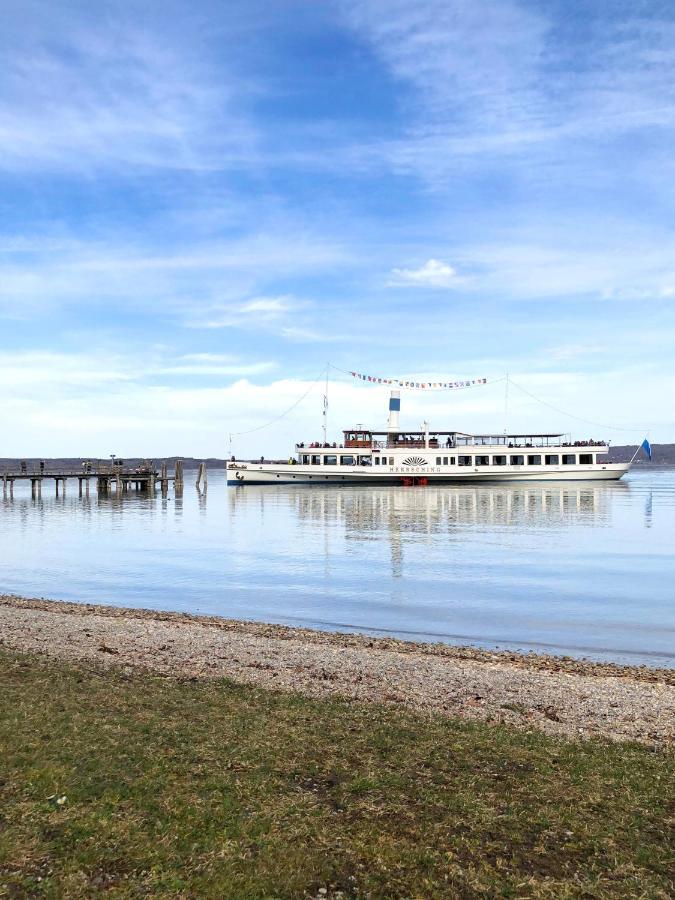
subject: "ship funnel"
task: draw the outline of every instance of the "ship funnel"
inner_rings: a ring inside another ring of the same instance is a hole
[[[389,406],[388,429],[388,433],[397,433],[399,429],[400,397],[400,391],[392,390],[390,395]]]

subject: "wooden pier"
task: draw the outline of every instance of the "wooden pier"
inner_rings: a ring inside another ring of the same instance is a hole
[[[133,467],[94,461],[84,462],[80,468],[59,469],[51,468],[44,463],[34,464],[20,463],[18,468],[0,471],[0,479],[2,483],[3,497],[13,497],[15,481],[30,481],[33,498],[41,496],[43,482],[54,482],[56,497],[65,496],[68,480],[78,480],[78,496],[89,496],[91,480],[95,481],[98,495],[106,495],[113,493],[122,494],[132,491],[143,492],[153,495],[158,487],[163,494],[167,493],[169,484],[173,483],[176,496],[182,494],[184,482],[182,461],[177,460],[173,474],[169,474],[167,463],[163,462],[158,466],[154,461]],[[203,475],[205,481],[206,471],[204,466]]]

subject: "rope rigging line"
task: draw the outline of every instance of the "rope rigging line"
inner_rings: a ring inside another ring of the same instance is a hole
[[[505,418],[508,418],[509,397],[508,393],[510,384],[535,401],[559,414],[591,426],[619,432],[643,432],[650,429],[650,425],[634,426],[618,426],[599,423],[573,414],[543,400],[521,386],[507,374],[498,378],[477,380],[473,383],[464,384],[460,381],[461,386],[451,387],[453,391],[470,389],[505,382]],[[403,379],[379,379],[373,378],[368,384],[396,385],[398,387],[417,389],[417,382],[407,382]],[[328,367],[350,377],[355,377],[355,373],[344,370],[328,362]],[[448,389],[443,387],[431,387],[431,384],[440,384],[436,382],[427,382],[426,390],[435,391]]]
[[[313,381],[308,389],[287,409],[282,413],[271,420],[263,424],[247,430],[229,433],[230,438],[250,434],[266,428],[281,420],[296,408],[309,394],[324,377],[327,373],[327,367],[323,367],[317,378]]]
[[[592,426],[618,432],[643,432],[650,427],[645,425],[639,427],[631,426],[623,427],[599,423],[570,413],[538,397],[516,382],[508,374],[498,378],[477,380],[473,383],[464,384],[460,382],[462,386],[452,387],[452,390],[466,390],[476,387],[482,387],[506,381],[505,406],[505,416],[508,409],[508,388],[512,385],[533,400],[561,415]],[[268,421],[251,429],[229,433],[230,445],[233,438],[250,434],[263,430],[279,422],[292,412],[316,387],[322,380],[326,380],[323,411],[324,427],[326,426],[328,377],[331,369],[349,377],[354,377],[354,373],[342,369],[329,362],[311,383],[305,392],[285,410],[280,414]],[[394,385],[406,388],[416,389],[416,382],[406,382],[400,379],[373,379],[369,384],[388,386]],[[442,387],[436,388],[428,386],[427,390],[433,391],[446,390]],[[425,382],[425,384],[439,384],[439,382]]]
[[[575,415],[565,411],[541,399],[530,392],[514,381],[509,377],[509,384],[512,385],[535,401],[545,406],[562,415],[576,420],[585,424],[591,425],[596,427],[614,431],[633,432],[643,432],[650,427],[646,425],[638,427],[622,427],[609,425],[592,421]]]

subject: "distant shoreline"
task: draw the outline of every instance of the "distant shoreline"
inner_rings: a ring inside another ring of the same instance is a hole
[[[61,659],[95,661],[107,665],[136,668],[177,678],[228,678],[238,682],[317,697],[336,696],[362,702],[383,702],[454,716],[500,722],[571,737],[601,736],[658,745],[671,743],[675,735],[675,670],[576,660],[572,658],[448,646],[239,621],[204,616],[0,595],[0,644],[10,650],[41,653]]]

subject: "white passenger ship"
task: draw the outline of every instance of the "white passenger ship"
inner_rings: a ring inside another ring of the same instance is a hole
[[[387,431],[375,431],[359,425],[343,432],[343,444],[316,443],[295,445],[295,455],[285,462],[248,462],[232,459],[227,465],[227,483],[232,485],[259,484],[286,484],[309,485],[368,483],[416,484],[468,482],[617,480],[630,469],[630,463],[611,463],[607,462],[608,445],[600,440],[573,441],[565,434],[531,434],[473,435],[460,432],[430,430],[427,422],[420,431],[404,431],[399,427],[400,391],[391,391]]]

